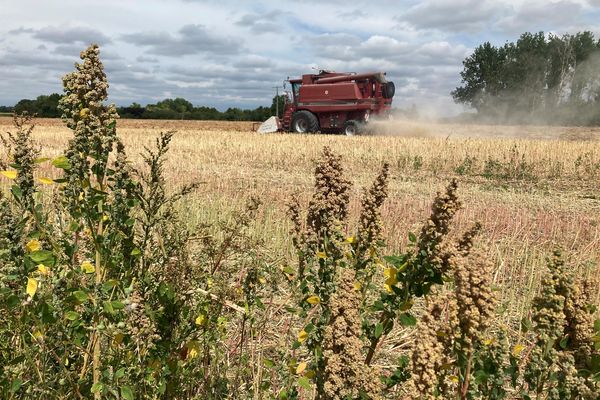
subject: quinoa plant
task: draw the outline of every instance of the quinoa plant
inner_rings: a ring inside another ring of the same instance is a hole
[[[331,318],[330,298],[337,291],[337,270],[345,265],[344,254],[345,246],[342,228],[348,213],[350,182],[344,178],[341,163],[341,158],[326,147],[315,169],[315,187],[313,196],[308,206],[305,225],[301,224],[300,205],[294,198],[288,210],[294,224],[293,241],[297,249],[299,262],[296,277],[294,290],[299,292],[298,299],[299,304],[298,315],[307,322],[299,333],[294,348],[304,345],[312,358],[305,375],[312,376],[316,384],[318,394],[324,393],[325,378],[324,373],[326,365],[323,355],[323,337],[324,331]],[[308,387],[306,379],[298,381]],[[293,369],[296,363],[295,357],[291,364]]]
[[[242,321],[241,349],[236,365],[247,365],[243,355],[256,318],[255,305],[260,303],[258,284],[263,272],[257,253],[260,247],[248,241],[244,232],[252,220],[259,203],[253,201],[233,226],[221,225],[223,239],[214,239],[186,228],[175,205],[194,189],[194,184],[171,193],[166,189],[163,166],[173,132],[161,134],[154,147],[143,152],[144,167],[137,170],[131,166],[116,132],[117,115],[113,105],[105,105],[108,86],[97,46],[93,45],[81,53],[82,62],[63,79],[65,94],[60,103],[64,121],[74,134],[64,154],[51,161],[61,176],[55,180],[37,176],[37,164],[48,160],[38,158],[39,149],[31,140],[32,126],[28,117],[16,117],[15,131],[3,139],[10,160],[2,162],[2,176],[13,181],[9,196],[0,193],[0,391],[3,398],[109,398],[128,399],[221,398],[233,390],[232,383],[249,382],[246,373],[234,379],[222,362],[231,356],[221,344],[231,321]],[[211,280],[221,280],[237,267],[243,268],[245,290],[238,296],[222,291],[230,283],[222,281],[212,288]],[[51,186],[52,194],[40,189],[40,184]],[[192,247],[192,241],[203,243]]]
[[[505,334],[501,328],[494,325],[494,319],[496,300],[491,284],[492,266],[483,253],[477,252],[470,254],[466,249],[471,247],[473,234],[468,232],[461,241],[463,245],[469,242],[469,246],[460,247],[448,260],[452,274],[453,287],[451,291],[436,295],[418,325],[419,334],[412,351],[412,375],[407,388],[414,398],[475,399],[502,399],[507,397],[506,385],[513,371]]]
[[[548,264],[548,272],[543,278],[541,292],[533,301],[533,323],[534,345],[525,357],[525,365],[523,369],[524,391],[529,398],[542,399],[596,399],[600,390],[599,380],[600,374],[600,353],[597,339],[599,328],[598,323],[594,326],[593,314],[595,310],[592,299],[598,287],[598,281],[576,280],[573,272],[568,269],[558,250]]]
[[[469,254],[471,242],[480,227],[467,231],[457,243],[446,241],[452,218],[461,205],[456,196],[457,183],[453,181],[448,187],[446,193],[439,195],[434,202],[431,217],[424,226],[419,237],[410,234],[411,246],[403,255],[382,257],[383,238],[380,209],[387,196],[387,182],[389,178],[389,167],[385,164],[371,187],[364,192],[356,235],[345,236],[342,232],[346,223],[349,184],[343,177],[340,159],[326,147],[315,171],[315,192],[309,205],[305,224],[303,224],[299,204],[295,200],[290,207],[290,215],[294,225],[292,239],[298,251],[299,263],[294,287],[298,292],[298,314],[305,322],[293,346],[292,369],[301,364],[302,373],[297,383],[306,390],[314,383],[317,398],[347,398],[331,396],[334,391],[327,388],[348,386],[348,398],[378,398],[382,395],[383,385],[372,385],[363,392],[352,392],[351,386],[357,384],[343,378],[360,372],[361,377],[381,375],[371,365],[381,339],[397,325],[414,326],[417,318],[409,312],[417,298],[427,296],[434,285],[440,285],[451,276],[451,258],[456,253]],[[346,325],[340,325],[340,331],[330,329],[338,323],[340,310],[335,301],[347,290],[348,276],[352,276],[353,296],[344,295],[345,299],[360,299],[344,308]],[[351,373],[340,370],[338,376],[331,373],[342,352],[358,369]],[[389,389],[407,378],[403,365],[392,377],[380,377]],[[352,341],[348,338],[345,352],[330,350],[331,344],[348,335],[351,331]],[[349,322],[360,319],[360,329]],[[302,347],[306,348],[306,353],[296,351]],[[308,358],[301,362],[299,356]]]
[[[444,194],[439,194],[434,201],[430,218],[424,225],[418,238],[413,234],[408,235],[412,246],[405,254],[383,257],[389,266],[385,270],[385,290],[379,292],[379,298],[375,300],[372,306],[379,316],[375,322],[367,323],[367,332],[370,342],[369,348],[365,361],[368,364],[372,363],[378,344],[383,336],[391,331],[395,322],[399,322],[406,326],[415,326],[416,318],[409,312],[414,303],[414,299],[428,295],[433,285],[442,285],[449,271],[449,261],[452,245],[445,241],[453,218],[461,205],[456,195],[457,187],[456,181],[452,181],[448,186]]]

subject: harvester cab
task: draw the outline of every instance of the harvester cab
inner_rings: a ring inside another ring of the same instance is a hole
[[[272,117],[263,124],[258,131],[263,133],[279,131],[299,133],[323,132],[332,133],[342,133],[350,136],[362,133],[371,118],[384,117],[388,116],[391,110],[392,99],[395,93],[395,87],[393,82],[387,81],[384,72],[357,73],[339,73],[327,71],[321,71],[317,74],[307,74],[297,79],[287,79],[292,90],[284,107],[282,118]]]

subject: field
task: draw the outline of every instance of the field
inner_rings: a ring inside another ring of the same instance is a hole
[[[500,301],[499,318],[502,326],[506,327],[513,345],[525,340],[521,321],[530,317],[532,300],[539,291],[547,260],[555,249],[562,249],[570,268],[576,268],[578,276],[597,276],[600,271],[600,128],[497,126],[475,126],[395,121],[376,125],[376,135],[353,137],[326,135],[256,134],[250,122],[118,120],[117,130],[133,165],[141,167],[143,146],[152,146],[160,132],[176,130],[164,168],[166,182],[170,191],[196,182],[199,186],[178,205],[189,227],[232,222],[251,196],[261,200],[257,216],[250,225],[250,237],[260,243],[261,256],[272,268],[272,282],[283,282],[283,268],[298,263],[289,232],[293,227],[285,213],[291,198],[297,194],[302,205],[307,205],[313,190],[315,163],[325,145],[341,156],[345,175],[352,181],[349,225],[342,228],[351,236],[357,222],[363,188],[368,187],[386,161],[390,166],[389,195],[382,208],[386,254],[398,254],[407,248],[410,232],[418,233],[431,211],[431,205],[436,193],[443,190],[452,178],[458,181],[458,194],[463,206],[456,216],[451,236],[456,236],[477,221],[484,227],[479,244],[488,248],[486,255],[493,265],[493,284]],[[33,135],[44,157],[59,157],[73,134],[60,120],[37,120]],[[406,347],[414,330],[400,327],[386,336],[380,345],[381,354],[374,363],[388,372],[395,362],[398,344]],[[278,292],[263,317],[271,326],[259,332],[279,332],[284,326],[295,335],[281,311],[289,294]],[[263,337],[259,333],[248,353],[262,357],[288,345],[289,337],[276,333]],[[236,354],[234,343],[244,340],[244,327],[241,331],[223,339],[223,347]],[[46,163],[40,165],[38,176],[57,178],[60,171]],[[0,131],[11,131],[11,118],[0,118]],[[269,381],[259,366],[252,379]],[[305,367],[294,364],[293,368],[299,376]],[[595,304],[600,303],[600,291],[596,290]],[[227,363],[238,364],[227,357]],[[0,158],[7,156],[1,149]]]
[[[369,185],[383,162],[391,163],[390,195],[382,210],[389,254],[393,254],[407,244],[407,231],[417,232],[428,214],[432,198],[453,177],[459,180],[459,194],[464,206],[457,216],[457,228],[462,231],[475,221],[481,222],[496,268],[495,277],[507,306],[506,319],[514,326],[519,321],[535,293],[547,258],[554,248],[562,248],[575,265],[581,265],[586,274],[599,273],[600,252],[600,128],[529,127],[517,126],[476,126],[407,122],[394,122],[377,128],[388,135],[353,137],[326,135],[255,134],[248,122],[121,120],[118,124],[118,131],[132,160],[139,163],[142,147],[150,145],[160,131],[176,130],[165,169],[167,181],[173,188],[199,181],[200,186],[185,204],[191,225],[228,217],[251,196],[257,197],[264,203],[253,230],[257,238],[263,240],[274,262],[284,264],[294,256],[288,234],[291,225],[285,215],[286,205],[294,193],[300,193],[302,201],[307,202],[313,185],[314,162],[323,146],[328,146],[341,155],[346,172],[353,182],[352,217],[355,221],[362,188]],[[33,136],[41,146],[43,157],[59,156],[71,134],[60,120],[38,120]],[[0,124],[1,131],[9,130],[12,120],[2,117]],[[53,167],[41,173],[51,175]]]

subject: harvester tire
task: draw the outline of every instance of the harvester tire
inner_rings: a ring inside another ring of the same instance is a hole
[[[291,128],[292,132],[299,133],[306,133],[315,132],[319,131],[319,123],[317,118],[314,114],[310,112],[305,110],[295,112],[292,119]]]
[[[355,120],[349,120],[345,122],[343,132],[346,136],[352,136],[359,135],[362,131],[362,124]]]
[[[383,85],[382,90],[382,96],[386,99],[390,99],[394,97],[395,93],[395,86],[393,82],[388,82]]]

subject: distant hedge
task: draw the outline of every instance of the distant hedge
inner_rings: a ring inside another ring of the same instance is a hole
[[[121,118],[136,119],[158,119],[215,120],[244,121],[263,121],[276,113],[276,98],[274,96],[271,107],[262,106],[252,109],[229,108],[224,111],[220,111],[213,107],[200,106],[196,107],[190,102],[182,98],[166,99],[154,104],[143,106],[137,103],[116,108]],[[14,106],[0,106],[0,113],[20,113],[24,112],[41,117],[53,118],[60,117],[61,113],[57,108],[61,95],[54,93],[50,95],[42,95],[33,100],[29,99],[22,99]],[[279,96],[279,112],[283,111],[283,96]]]

